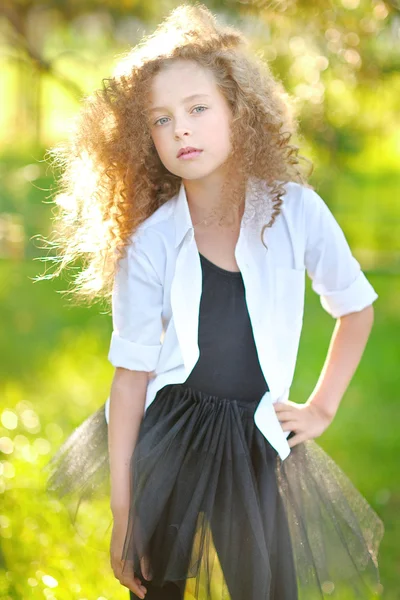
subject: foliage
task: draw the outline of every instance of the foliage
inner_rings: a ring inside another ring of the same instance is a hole
[[[112,371],[105,357],[111,330],[110,317],[97,308],[71,308],[59,291],[68,287],[65,281],[32,283],[32,278],[44,270],[33,259],[43,255],[36,234],[48,235],[54,182],[43,159],[45,148],[67,135],[69,119],[75,114],[80,97],[101,84],[101,79],[111,73],[113,57],[138,41],[143,32],[150,32],[163,15],[180,1],[104,0],[4,0],[0,8],[0,32],[5,63],[2,71],[3,101],[1,117],[0,216],[0,303],[2,310],[0,382],[0,497],[0,597],[5,599],[100,600],[127,598],[127,593],[113,577],[108,558],[110,516],[107,498],[85,508],[78,530],[73,529],[64,507],[45,495],[43,467],[67,435],[107,399]],[[398,484],[398,379],[400,319],[398,314],[400,250],[399,161],[400,24],[399,3],[395,0],[213,0],[204,3],[247,33],[255,50],[264,56],[296,101],[302,134],[299,143],[317,166],[313,182],[340,222],[355,253],[380,296],[376,304],[375,325],[363,359],[333,424],[319,442],[335,459],[385,521],[386,531],[379,560],[386,600],[398,598],[398,518],[400,491]],[[291,398],[302,402],[312,390],[323,363],[334,322],[320,308],[308,285],[304,330]]]
[[[1,461],[0,492],[3,497],[0,517],[3,564],[0,568],[0,596],[6,600],[46,598],[50,600],[123,599],[128,594],[114,578],[108,560],[110,513],[106,498],[86,506],[76,529],[72,528],[66,508],[45,494],[43,467],[68,434],[105,401],[111,380],[111,367],[107,362],[105,353],[111,329],[109,317],[94,310],[67,310],[61,297],[55,294],[55,281],[32,286],[30,279],[37,268],[33,263],[22,264],[17,273],[13,261],[3,261],[0,265],[0,280],[8,283],[2,290],[1,303],[6,306],[18,299],[13,319],[8,311],[0,344],[2,356],[10,354],[17,367],[10,372],[8,361],[0,365],[1,396],[0,423],[0,446],[3,453]],[[397,400],[400,322],[397,309],[400,281],[399,276],[369,275],[380,296],[376,308],[376,323],[362,362],[334,422],[319,441],[324,448],[338,463],[383,519],[386,527],[380,558],[382,580],[388,600],[396,599],[398,550],[398,512],[397,457],[400,450],[397,429],[398,404]],[[312,390],[323,361],[333,324],[332,319],[320,308],[317,296],[311,292],[308,284],[305,320],[298,364],[291,398],[302,403]],[[14,329],[20,318],[29,326],[29,335],[22,336]],[[24,348],[28,338],[39,343],[36,353]]]
[[[399,121],[400,11],[398,3],[379,0],[320,0],[314,4],[303,0],[232,0],[228,2],[216,0],[204,2],[224,19],[241,28],[250,38],[254,46],[270,63],[274,71],[297,100],[304,134],[329,163],[358,152],[363,148],[369,135],[381,135]],[[46,98],[49,93],[49,81],[56,82],[76,102],[106,75],[111,54],[127,50],[128,46],[137,43],[144,32],[149,32],[166,13],[181,2],[169,0],[163,3],[128,0],[119,3],[103,0],[101,4],[88,0],[79,3],[67,0],[38,3],[34,0],[8,1],[0,10],[3,38],[11,72],[18,70],[19,89],[8,91],[8,103],[16,94],[20,112],[26,112],[27,133],[37,142],[48,140],[47,128],[43,123],[48,113]],[[376,99],[377,90],[387,90],[384,112],[375,109],[372,119],[368,107]],[[8,130],[8,142],[13,138]]]

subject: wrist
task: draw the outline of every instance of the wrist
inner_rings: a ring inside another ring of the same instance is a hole
[[[313,395],[307,400],[306,404],[310,405],[317,409],[322,416],[330,421],[332,421],[336,414],[338,408],[338,404],[334,404],[333,402],[329,402],[327,398],[320,395]]]

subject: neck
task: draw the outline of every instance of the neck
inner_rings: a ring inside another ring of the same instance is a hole
[[[199,227],[204,219],[208,225],[215,220],[215,214],[221,206],[222,197],[225,180],[220,177],[211,177],[195,180],[182,180],[185,190],[190,213],[193,224],[199,223]],[[236,208],[233,217],[235,224],[240,224],[244,209],[244,199],[240,206]]]

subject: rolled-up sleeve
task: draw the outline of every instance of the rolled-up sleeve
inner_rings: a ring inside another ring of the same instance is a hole
[[[119,261],[114,281],[112,296],[112,313],[113,329],[108,358],[113,366],[134,370],[152,372],[156,367],[161,349],[162,319],[162,303],[163,293],[162,284],[150,259],[141,235],[134,238],[126,250],[126,256]]]
[[[319,295],[322,307],[336,319],[352,312],[358,312],[370,305],[377,299],[378,295],[362,271],[359,263],[352,254],[350,247],[341,228],[326,204],[318,194],[311,189],[305,188],[303,194],[306,237],[305,264],[307,272],[312,281],[312,289]]]

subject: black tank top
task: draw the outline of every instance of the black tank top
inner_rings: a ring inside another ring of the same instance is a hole
[[[200,254],[202,273],[202,291],[200,306],[198,339],[200,354],[197,362],[185,383],[189,386],[209,394],[222,397],[249,400],[259,399],[269,389],[260,366],[245,297],[245,289],[241,273],[226,270],[216,265]]]

